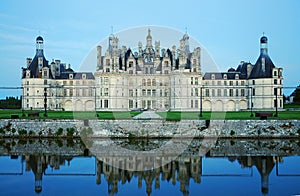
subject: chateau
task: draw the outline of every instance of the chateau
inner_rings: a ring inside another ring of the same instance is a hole
[[[231,68],[226,72],[217,72],[201,73],[201,47],[190,50],[189,37],[186,33],[179,41],[179,47],[161,48],[159,40],[154,42],[149,28],[145,47],[140,40],[136,51],[127,46],[119,46],[119,39],[113,34],[109,36],[107,49],[103,52],[101,46],[97,46],[97,59],[96,72],[75,72],[57,59],[49,64],[43,54],[43,38],[39,36],[36,40],[36,54],[33,60],[27,57],[27,67],[22,70],[22,84],[23,88],[22,105],[23,109],[43,109],[45,102],[47,109],[53,110],[93,111],[127,111],[139,109],[150,109],[164,111],[226,111],[255,110],[271,110],[283,108],[282,88],[283,84],[282,68],[276,68],[268,54],[268,40],[266,36],[262,36],[260,40],[260,55],[255,64],[247,63],[243,61],[235,69]]]

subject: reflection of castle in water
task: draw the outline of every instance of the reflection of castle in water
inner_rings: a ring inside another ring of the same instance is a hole
[[[140,171],[132,171],[124,170],[111,166],[111,165],[101,161],[97,161],[97,184],[101,184],[100,177],[101,173],[103,173],[108,183],[108,190],[109,194],[114,194],[118,192],[118,185],[120,181],[123,185],[124,184],[131,181],[132,177],[138,177],[138,187],[141,188],[142,186],[142,181],[144,181],[146,185],[146,191],[149,196],[152,192],[152,186],[154,182],[156,189],[160,188],[160,181],[171,181],[174,186],[177,181],[180,185],[180,191],[185,195],[189,195],[189,182],[192,178],[196,184],[201,182],[202,168],[202,157],[181,156],[177,158],[177,159],[166,164],[161,167],[150,170]],[[114,157],[106,157],[107,160]],[[131,164],[135,164],[134,162]]]
[[[171,182],[174,186],[176,185],[184,195],[188,195],[190,184],[199,184],[205,180],[207,168],[206,161],[213,158],[217,162],[217,158],[228,158],[228,163],[232,162],[241,166],[241,168],[256,168],[260,175],[261,179],[261,192],[266,195],[269,191],[269,175],[274,170],[274,166],[283,161],[283,157],[298,154],[299,150],[300,142],[292,142],[292,140],[277,141],[273,140],[267,141],[238,141],[240,140],[230,141],[219,141],[217,147],[213,148],[206,154],[205,158],[196,153],[184,154],[173,160],[174,156],[146,156],[142,157],[137,155],[135,156],[127,157],[123,154],[112,153],[96,157],[100,160],[95,159],[91,168],[92,172],[91,176],[95,178],[96,184],[106,184],[100,181],[104,179],[108,185],[108,193],[112,195],[118,192],[121,184],[124,185],[137,181],[136,187],[140,188],[144,187],[147,194],[150,195],[155,189],[159,189],[164,182]],[[88,149],[78,141],[67,142],[63,141],[62,143],[49,140],[42,141],[36,140],[28,142],[22,141],[1,140],[0,145],[0,156],[6,156],[10,155],[12,159],[20,158],[22,162],[22,169],[25,162],[25,170],[29,172],[32,171],[35,177],[35,191],[39,194],[42,190],[42,181],[44,175],[57,175],[63,170],[63,166],[70,165],[69,171],[75,172],[74,178],[81,175],[77,170],[72,167],[77,160],[83,160],[87,157],[92,158]],[[248,154],[254,149],[256,149],[256,153],[262,156],[255,156],[254,153]],[[186,152],[196,152],[194,148],[190,147]],[[53,174],[48,169],[55,171]],[[161,167],[153,167],[153,166],[161,165]],[[128,170],[121,168],[130,168]],[[224,171],[226,174],[226,167]]]
[[[189,190],[190,180],[192,180],[200,185],[202,173],[202,157],[181,156],[176,159],[158,168],[142,171],[129,171],[114,167],[102,161],[96,160],[96,184],[101,184],[101,176],[103,175],[108,184],[108,194],[112,195],[118,193],[120,183],[123,184],[130,183],[133,178],[137,178],[138,182],[137,187],[141,188],[144,180],[146,188],[146,193],[151,196],[153,184],[155,189],[159,189],[162,181],[172,182],[174,186],[179,182],[180,191],[185,195],[189,195]],[[35,191],[39,194],[42,190],[42,177],[49,166],[55,170],[59,170],[61,166],[71,162],[73,157],[71,156],[49,155],[27,155],[22,157],[22,161],[26,161],[26,171],[32,171],[35,175]],[[273,156],[261,156],[253,157],[242,156],[238,157],[227,157],[230,162],[238,161],[242,168],[255,166],[261,175],[261,190],[263,194],[268,194],[269,179],[269,175],[272,171],[277,161],[278,162],[282,162],[282,158]],[[110,159],[113,157],[105,157],[105,159]],[[210,159],[214,157],[206,157]]]
[[[48,167],[48,165],[52,168],[58,170],[59,170],[60,166],[61,165],[65,165],[66,160],[67,161],[69,165],[73,157],[72,156],[48,155],[24,155],[26,156],[22,156],[22,161],[25,161],[26,165],[26,171],[28,171],[32,170],[35,176],[35,192],[39,194],[42,190],[42,177]]]

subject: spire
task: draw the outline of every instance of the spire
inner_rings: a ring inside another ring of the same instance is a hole
[[[148,32],[148,34],[146,39],[147,43],[148,48],[149,47],[152,47],[152,40],[151,31],[149,27]]]

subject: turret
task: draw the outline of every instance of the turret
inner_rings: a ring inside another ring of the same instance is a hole
[[[268,40],[266,36],[262,36],[260,40],[261,55],[262,54],[267,55],[268,53],[268,45],[267,44]]]
[[[101,46],[97,46],[97,69],[101,69],[102,65],[101,59],[102,57],[102,47]]]
[[[147,47],[151,47],[152,49],[152,40],[151,31],[149,27],[148,32],[148,34],[146,38],[147,43]]]
[[[39,35],[36,39],[36,53],[39,54],[43,54],[43,38],[40,36]]]

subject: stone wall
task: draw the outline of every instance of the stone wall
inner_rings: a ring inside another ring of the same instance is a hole
[[[102,137],[150,137],[154,138],[169,137],[202,137],[206,136],[213,137],[217,136],[222,137],[300,137],[300,120],[244,120],[211,120],[213,121],[197,120],[167,121],[163,120],[18,120],[20,119],[12,120],[4,119],[6,120],[0,120],[0,136],[10,136],[25,135],[45,137],[52,136],[78,136],[84,132],[85,136]]]

